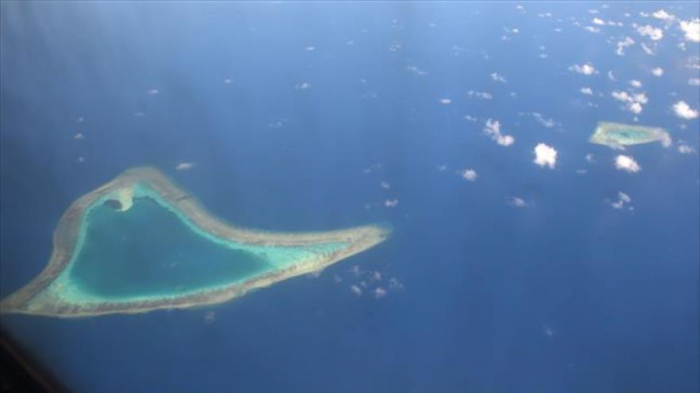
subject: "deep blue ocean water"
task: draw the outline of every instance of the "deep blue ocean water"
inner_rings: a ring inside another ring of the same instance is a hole
[[[524,3],[521,10],[513,3],[388,3],[2,2],[0,295],[7,296],[39,273],[50,257],[52,229],[71,202],[132,166],[153,165],[168,173],[215,214],[238,225],[278,231],[327,230],[387,220],[396,228],[389,241],[327,269],[320,277],[298,277],[217,307],[67,320],[3,314],[1,325],[73,391],[92,392],[699,392],[700,181],[698,120],[676,117],[671,106],[682,100],[696,111],[700,105],[699,88],[688,81],[700,77],[699,43],[686,38],[679,22],[699,17],[698,3]],[[635,115],[610,96],[616,90],[648,96],[636,123],[667,128],[674,142],[667,148],[658,143],[634,146],[622,152],[587,142],[598,121],[635,122]],[[543,142],[559,151],[554,169],[533,164],[533,148]],[[487,119],[499,120],[502,132],[515,138],[513,146],[501,146],[483,133]],[[630,173],[614,168],[618,154],[634,156],[642,171]],[[638,33],[647,24],[664,32],[659,41]],[[589,62],[598,72],[587,76],[569,69]],[[621,191],[632,199],[623,209],[613,209]],[[620,56],[614,52],[626,36],[635,42]],[[667,22],[650,15],[661,8],[676,18]],[[469,167],[479,175],[472,183],[457,173]],[[557,124],[545,127],[532,112]],[[479,99],[474,92],[490,92],[492,99]],[[180,163],[195,163],[190,170],[176,170]],[[513,196],[523,199],[524,207],[513,206]],[[651,73],[656,66],[665,70],[660,78]],[[493,79],[492,72],[505,77],[506,84]]]

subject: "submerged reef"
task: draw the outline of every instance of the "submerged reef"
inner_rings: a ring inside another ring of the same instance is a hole
[[[26,285],[0,302],[0,312],[62,317],[92,316],[116,313],[140,313],[160,309],[184,308],[221,303],[289,278],[319,271],[332,264],[379,244],[389,236],[391,228],[386,224],[370,225],[342,230],[311,233],[276,233],[240,228],[226,223],[207,212],[192,195],[185,192],[154,168],[141,167],[129,169],[108,183],[76,200],[62,216],[54,233],[52,253],[48,264],[40,274]]]
[[[608,122],[599,122],[594,133],[590,138],[590,143],[605,145],[614,148],[618,148],[627,145],[643,144],[652,142],[659,141],[666,146],[671,143],[671,139],[668,133],[662,128],[642,126]]]

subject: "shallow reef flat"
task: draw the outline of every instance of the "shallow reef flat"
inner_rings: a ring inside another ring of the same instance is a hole
[[[213,216],[192,196],[180,188],[153,167],[131,168],[108,183],[76,200],[62,216],[54,233],[52,253],[48,264],[40,274],[26,285],[0,302],[0,312],[62,317],[92,316],[116,313],[140,313],[160,309],[184,308],[221,303],[292,277],[320,271],[330,265],[379,244],[391,234],[391,227],[386,224],[369,225],[343,230],[307,233],[278,233],[240,228],[229,224]]]
[[[658,141],[665,145],[670,144],[671,140],[670,136],[663,128],[623,124],[624,123],[603,122],[599,122],[594,133],[590,138],[590,142],[596,144],[600,144],[615,148],[627,145],[643,144]]]

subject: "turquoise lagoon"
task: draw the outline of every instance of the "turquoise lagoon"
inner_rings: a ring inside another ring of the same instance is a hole
[[[111,302],[141,300],[151,298],[174,297],[224,287],[313,258],[318,254],[339,250],[349,245],[342,241],[292,247],[251,245],[217,237],[202,230],[145,184],[139,182],[134,189],[133,205],[127,210],[121,211],[111,203],[109,195],[100,198],[87,210],[83,218],[73,258],[54,284],[63,298],[78,303],[107,300]]]

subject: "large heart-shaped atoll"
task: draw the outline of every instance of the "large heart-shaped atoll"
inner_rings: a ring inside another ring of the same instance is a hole
[[[54,234],[52,256],[46,268],[33,280],[0,303],[1,312],[64,317],[92,316],[114,313],[139,313],[160,309],[183,308],[224,302],[243,295],[250,290],[267,286],[289,278],[318,271],[345,258],[365,250],[385,240],[392,230],[388,225],[371,225],[343,230],[313,233],[275,233],[238,228],[212,216],[189,194],[185,192],[154,168],[143,167],[128,170],[110,182],[76,200],[63,215]]]

